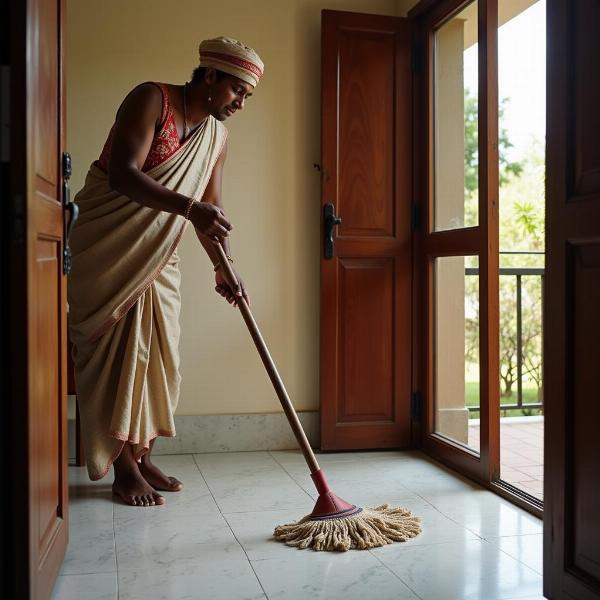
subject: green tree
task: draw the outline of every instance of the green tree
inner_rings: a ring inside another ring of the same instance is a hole
[[[500,251],[544,252],[544,153],[541,141],[533,140],[527,153],[519,161],[509,160],[509,150],[513,147],[506,128],[503,124],[504,115],[509,99],[503,97],[499,108],[500,122],[499,133],[500,225]],[[541,399],[542,364],[541,279],[537,276],[522,276],[522,330],[523,386],[537,387],[537,398]],[[517,376],[516,277],[507,275],[500,278],[500,359],[501,395],[510,403],[516,401],[513,397]],[[465,97],[465,226],[477,225],[478,174],[477,99],[466,90]],[[473,372],[479,360],[479,318],[478,277],[466,277],[466,301],[470,307],[471,318],[465,322],[467,372]],[[501,267],[543,267],[543,254],[522,254],[518,255],[501,255]]]
[[[464,98],[464,123],[465,185],[466,194],[470,195],[478,189],[478,99],[469,89],[465,87]],[[508,160],[508,150],[514,146],[509,140],[507,128],[501,127],[499,133],[499,177],[501,186],[507,184],[511,175],[517,177],[523,172],[523,163]],[[499,102],[499,122],[503,123],[505,111],[509,98],[505,97]]]

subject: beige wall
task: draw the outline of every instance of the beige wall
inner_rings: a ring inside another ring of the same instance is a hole
[[[74,163],[73,190],[81,187],[88,165],[97,158],[121,99],[135,84],[148,80],[183,83],[197,64],[197,45],[201,39],[226,34],[257,48],[266,65],[264,77],[243,113],[228,122],[230,141],[223,188],[225,210],[236,228],[232,238],[232,252],[250,290],[255,315],[298,410],[318,410],[319,336],[319,178],[312,165],[320,161],[320,12],[322,8],[388,14],[404,14],[409,2],[398,0],[266,0],[215,2],[180,0],[166,4],[155,0],[105,0],[101,2],[67,0],[67,56],[68,144]],[[239,314],[214,294],[212,268],[190,231],[180,246],[183,280],[181,359],[182,391],[178,414],[214,414],[278,412],[280,408]]]

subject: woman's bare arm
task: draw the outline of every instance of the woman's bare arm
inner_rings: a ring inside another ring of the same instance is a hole
[[[145,206],[164,211],[181,215],[185,215],[190,198],[166,188],[141,171],[151,146],[162,113],[162,95],[160,89],[151,84],[144,84],[134,89],[125,99],[118,112],[114,131],[109,164],[109,184],[114,189]],[[190,213],[190,219],[199,231],[212,238],[217,237],[222,240],[227,236],[231,226],[217,207],[209,203],[196,202]]]

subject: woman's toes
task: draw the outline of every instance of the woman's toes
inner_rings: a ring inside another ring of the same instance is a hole
[[[165,503],[165,501],[164,497],[157,493],[153,493],[153,498],[155,502],[157,505],[161,505]]]
[[[128,501],[131,506],[135,506],[137,505],[136,498],[135,496],[129,496],[128,499]]]
[[[173,477],[169,477],[171,490],[174,491],[179,491],[183,488],[183,484],[180,481]]]

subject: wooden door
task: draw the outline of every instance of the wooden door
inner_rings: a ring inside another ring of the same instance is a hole
[[[322,16],[322,185],[323,238],[330,227],[333,244],[323,239],[321,258],[321,448],[342,449],[407,447],[410,442],[411,351],[411,145],[411,80],[409,28],[406,19],[325,10]],[[335,225],[335,217],[341,218],[341,223]]]
[[[66,370],[65,337],[66,278],[63,273],[63,199],[62,154],[65,138],[63,125],[65,116],[61,36],[64,5],[60,0],[30,0],[11,3],[11,142],[10,163],[12,174],[10,193],[10,302],[11,386],[10,390],[11,448],[10,474],[5,492],[11,495],[11,553],[10,558],[11,594],[5,597],[41,599],[49,598],[66,549],[68,533],[67,508]]]
[[[600,132],[600,38],[598,34],[600,3],[587,0],[562,1],[548,0],[547,59],[547,244],[544,304],[545,308],[545,393],[544,548],[544,594],[551,599],[587,600],[600,599],[600,438],[597,431],[600,420],[600,401],[598,389],[600,322],[600,147],[597,142]]]

